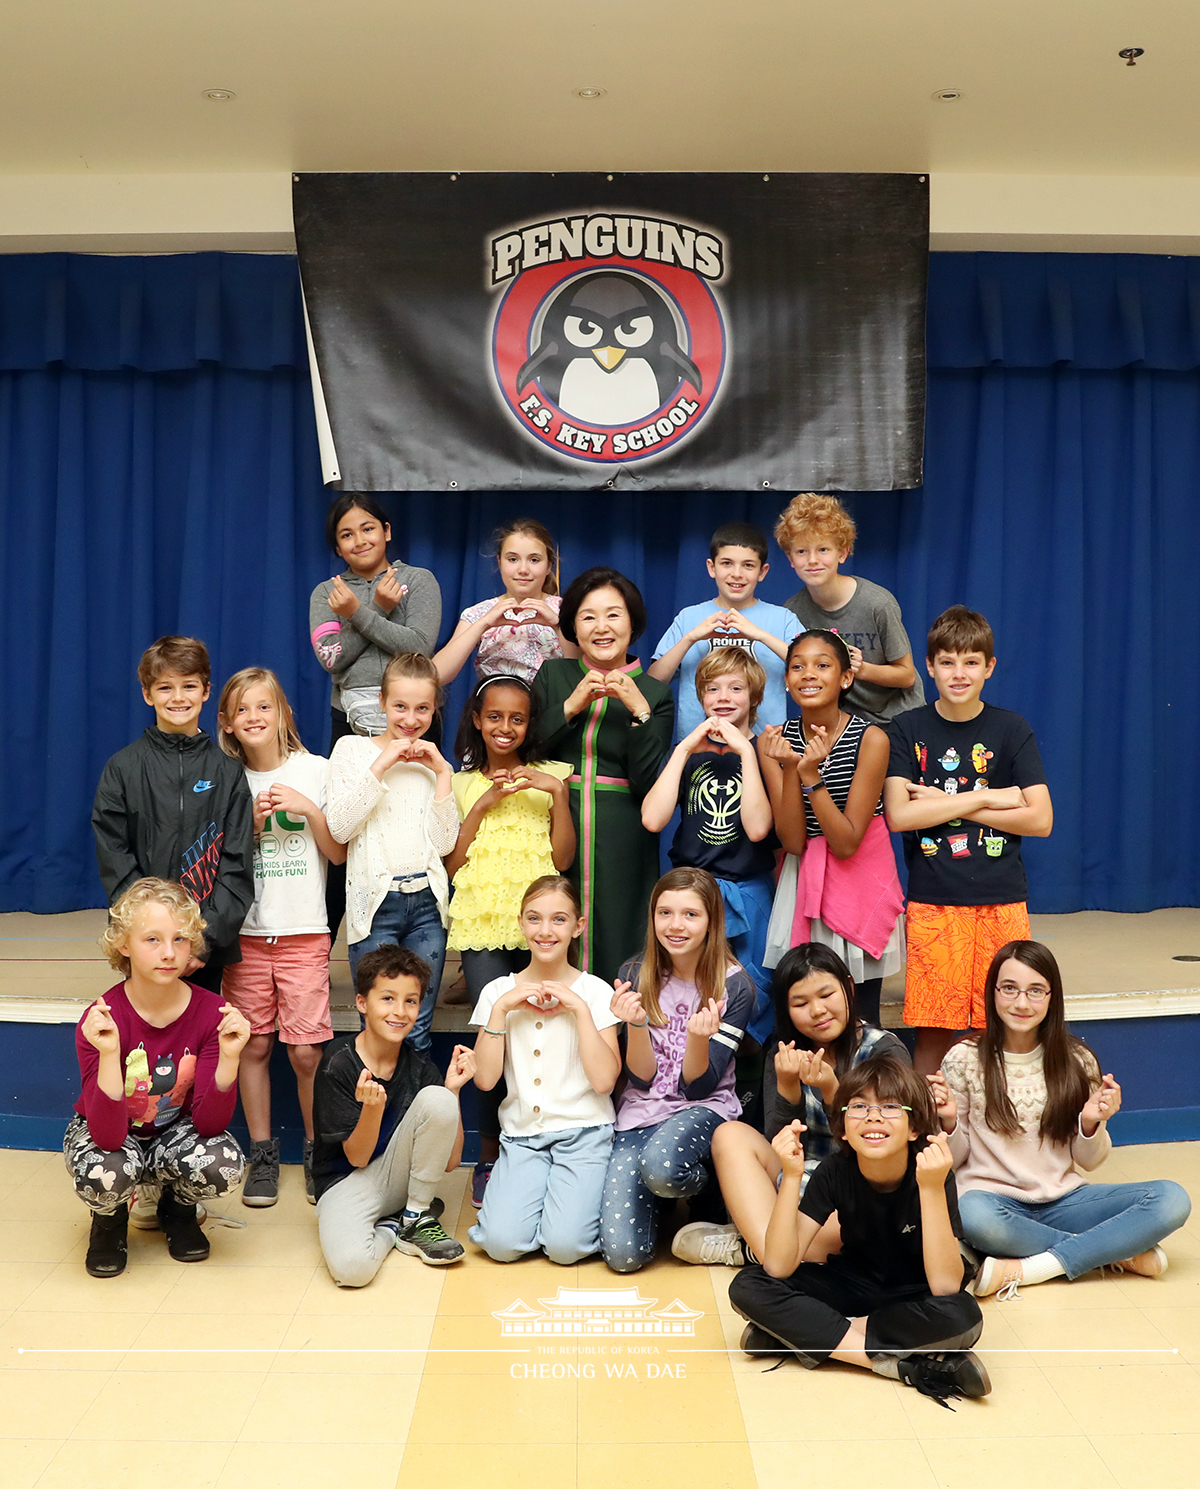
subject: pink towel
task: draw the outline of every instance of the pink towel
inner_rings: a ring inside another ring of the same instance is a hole
[[[810,919],[820,918],[827,927],[878,960],[883,953],[904,903],[889,835],[882,816],[873,817],[856,852],[849,859],[840,860],[830,853],[825,837],[810,838],[798,866],[798,887],[792,930],[792,946],[810,941]]]

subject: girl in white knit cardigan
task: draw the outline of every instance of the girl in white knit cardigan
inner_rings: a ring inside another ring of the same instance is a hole
[[[977,1297],[997,1292],[1003,1300],[1015,1296],[1018,1284],[1036,1284],[1064,1274],[1070,1281],[1104,1264],[1153,1278],[1167,1269],[1167,1257],[1158,1242],[1187,1222],[1191,1202],[1182,1187],[1170,1181],[1110,1185],[1085,1183],[1075,1166],[1091,1171],[1101,1164],[1112,1146],[1105,1123],[1120,1109],[1121,1090],[1111,1074],[1102,1074],[1093,1051],[1066,1030],[1061,974],[1052,953],[1041,943],[1015,940],[996,952],[985,980],[986,1028],[981,1036],[952,1046],[931,1083],[954,1160],[961,1218],[968,1243],[985,1256],[974,1289]]]
[[[331,756],[326,818],[332,837],[348,844],[346,920],[352,978],[361,955],[384,944],[404,945],[430,963],[431,975],[419,1017],[407,1042],[419,1052],[429,1051],[431,1023],[445,958],[449,887],[443,859],[456,844],[460,822],[452,787],[452,769],[426,735],[435,718],[439,702],[438,674],[431,660],[416,652],[396,655],[385,669],[379,699],[386,718],[386,732],[373,737],[349,736],[338,740]]]

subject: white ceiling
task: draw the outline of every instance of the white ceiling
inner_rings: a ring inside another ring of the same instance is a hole
[[[445,169],[739,169],[1200,175],[1197,93],[1200,11],[1197,0],[701,0],[434,0],[340,0],[7,0],[0,64],[0,172],[10,174]],[[1146,48],[1139,66],[1127,68],[1115,54],[1129,44]],[[213,104],[200,96],[210,86],[233,89],[236,101]],[[587,103],[572,95],[579,86],[602,86],[607,96]],[[934,89],[961,88],[955,103],[933,102]]]

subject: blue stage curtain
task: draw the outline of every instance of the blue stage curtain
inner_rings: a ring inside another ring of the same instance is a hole
[[[203,722],[212,731],[220,682],[241,665],[266,664],[279,671],[310,749],[326,750],[328,688],[308,649],[309,590],[336,569],[321,536],[324,509],[294,261],[285,257],[207,254],[144,259],[45,255],[0,257],[0,498],[4,527],[4,727],[0,734],[0,909],[51,912],[102,904],[89,825],[91,794],[105,759],[152,721],[133,676],[140,651],[164,631],[200,634],[213,652],[214,693]],[[956,600],[985,611],[996,630],[999,665],[986,697],[1027,715],[1039,736],[1057,810],[1053,837],[1026,845],[1035,911],[1138,910],[1196,902],[1200,839],[1192,756],[1200,718],[1190,639],[1196,634],[1194,588],[1185,577],[1200,527],[1200,264],[1141,255],[937,255],[931,260],[926,484],[914,492],[849,494],[861,536],[850,568],[897,593],[920,666],[928,621]],[[643,659],[678,609],[712,593],[703,568],[713,527],[739,517],[771,530],[786,493],[643,497],[598,491],[594,496],[407,494],[388,497],[397,553],[436,572],[444,593],[443,639],[463,607],[496,591],[487,538],[512,515],[537,516],[560,538],[565,578],[594,562],[614,563],[641,584],[651,612]],[[779,603],[798,586],[776,549],[761,596]],[[464,675],[449,692],[448,740],[470,683]]]

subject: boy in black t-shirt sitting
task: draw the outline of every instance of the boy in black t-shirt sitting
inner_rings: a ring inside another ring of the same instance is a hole
[[[442,1203],[433,1194],[440,1177],[459,1165],[463,1142],[458,1093],[475,1072],[473,1051],[456,1045],[444,1082],[429,1058],[404,1043],[416,1022],[431,973],[427,962],[408,949],[388,944],[364,955],[358,963],[356,1004],[365,1021],[363,1031],[328,1044],[315,1077],[313,1171],[321,1249],[330,1274],[341,1287],[362,1287],[372,1280],[391,1248],[416,1256],[429,1265],[447,1265],[462,1258],[464,1248],[439,1225]]]
[[[741,1345],[750,1354],[781,1353],[781,1343],[808,1369],[832,1358],[896,1379],[944,1403],[948,1396],[983,1397],[992,1389],[985,1368],[969,1348],[983,1331],[980,1307],[964,1289],[965,1269],[958,1242],[962,1235],[949,1145],[941,1131],[928,1081],[892,1057],[876,1056],[851,1069],[840,1084],[829,1115],[842,1150],[820,1163],[800,1198],[805,1159],[798,1120],[780,1131],[773,1144],[783,1164],[783,1176],[766,1234],[762,1264],[743,1268],[730,1285],[730,1302],[750,1323]],[[822,1226],[836,1211],[843,1249],[822,1265],[800,1260]]]
[[[673,866],[703,868],[717,880],[725,910],[727,939],[737,960],[758,986],[758,999],[747,1031],[761,1044],[774,1026],[770,995],[771,975],[762,965],[774,893],[775,838],[770,804],[751,739],[766,683],[765,670],[746,649],[728,646],[711,649],[696,668],[695,687],[705,718],[677,745],[642,803],[642,822],[649,832],[662,832],[678,806],[681,818],[669,855]]]

